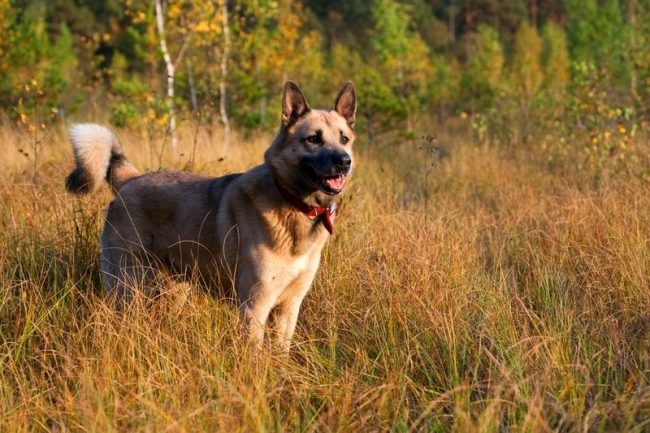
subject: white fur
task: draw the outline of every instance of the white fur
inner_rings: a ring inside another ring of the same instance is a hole
[[[74,124],[70,130],[70,137],[77,165],[84,169],[88,177],[90,185],[90,192],[96,191],[102,184],[106,176],[109,166],[111,155],[122,153],[122,147],[119,141],[113,132],[107,128],[96,124]]]

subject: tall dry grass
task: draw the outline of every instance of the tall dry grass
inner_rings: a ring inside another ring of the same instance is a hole
[[[439,132],[445,155],[423,152],[420,143],[386,139],[379,143],[358,142],[358,169],[341,207],[334,238],[325,250],[322,267],[303,308],[291,356],[284,358],[268,353],[251,363],[237,331],[237,313],[231,305],[195,289],[181,306],[172,294],[117,314],[100,288],[98,272],[98,235],[109,192],[85,199],[71,198],[62,187],[73,161],[62,131],[47,131],[37,162],[29,150],[30,138],[7,128],[0,131],[4,152],[0,170],[0,431],[456,431],[460,432],[615,431],[650,431],[650,190],[647,180],[619,174],[593,184],[581,172],[560,176],[525,158],[494,148],[473,146],[459,134]],[[168,149],[158,152],[160,139],[122,131],[129,157],[141,168],[188,167],[217,176],[257,164],[270,137],[238,138],[229,151],[219,146],[219,132],[187,129],[183,138],[184,147],[172,156]]]

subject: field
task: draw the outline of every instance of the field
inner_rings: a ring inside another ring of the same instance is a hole
[[[462,126],[437,129],[438,141],[385,137],[370,142],[362,135],[357,145],[357,170],[340,209],[335,235],[325,250],[322,266],[304,305],[292,350],[288,359],[267,350],[253,363],[238,332],[236,307],[195,289],[186,296],[171,290],[118,314],[99,285],[98,238],[109,191],[81,200],[65,193],[62,183],[73,162],[63,128],[48,130],[44,140],[4,127],[0,132],[4,150],[0,169],[0,431],[226,431],[439,432],[650,431],[650,185],[646,178],[613,171],[599,177],[578,169],[553,170],[522,150],[475,143]],[[259,162],[271,136],[236,137],[228,150],[220,146],[220,131],[182,131],[179,155],[157,151],[160,141],[120,130],[128,155],[140,169],[181,168],[217,175],[245,169]]]

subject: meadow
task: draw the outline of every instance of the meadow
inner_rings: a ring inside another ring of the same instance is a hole
[[[186,297],[163,289],[157,298],[136,303],[119,314],[99,286],[98,237],[109,191],[82,200],[66,194],[62,185],[73,162],[63,127],[45,131],[43,141],[5,126],[0,133],[4,149],[0,179],[0,431],[173,431],[329,431],[334,432],[385,431],[468,432],[619,431],[641,432],[650,430],[650,199],[648,179],[620,172],[595,179],[579,170],[553,171],[526,152],[473,142],[461,127],[436,129],[437,139],[383,137],[372,143],[361,136],[357,145],[358,164],[314,285],[305,302],[290,356],[284,357],[268,349],[252,363],[237,328],[237,310],[231,303],[193,288]],[[182,130],[180,154],[158,153],[159,142],[133,132],[119,131],[129,156],[140,169],[183,168],[214,175],[243,170],[259,162],[271,135],[237,136],[228,149],[221,147],[219,130]]]

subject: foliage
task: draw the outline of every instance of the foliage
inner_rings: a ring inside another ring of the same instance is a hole
[[[521,24],[515,36],[514,47],[514,52],[512,64],[512,83],[515,93],[520,95],[528,100],[539,91],[544,79],[541,63],[542,48],[542,40],[538,33],[536,28],[527,22]]]
[[[475,33],[471,33],[466,36],[466,62],[461,89],[465,93],[461,96],[461,100],[470,102],[472,111],[481,110],[490,106],[502,83],[502,76],[504,64],[504,56],[498,33],[488,25],[481,25]]]
[[[373,15],[376,27],[371,40],[372,45],[376,53],[380,73],[393,93],[401,100],[404,105],[408,129],[412,129],[412,118],[417,110],[426,104],[427,94],[427,85],[431,77],[430,57],[428,48],[418,33],[412,32],[409,28],[410,18],[404,6],[393,0],[377,0],[373,11]]]
[[[240,0],[227,2],[232,46],[227,77],[221,77],[220,67],[225,42],[222,21],[222,2],[166,0],[164,11],[170,51],[175,65],[175,103],[180,121],[211,123],[219,116],[220,84],[225,82],[227,111],[235,126],[248,130],[276,128],[279,111],[278,97],[285,79],[298,80],[313,106],[330,106],[336,86],[350,79],[356,83],[360,97],[358,128],[371,139],[394,129],[413,138],[418,125],[430,118],[445,120],[468,115],[478,143],[518,146],[544,142],[544,149],[562,149],[566,140],[585,150],[596,135],[612,130],[612,124],[629,123],[625,130],[645,133],[649,125],[650,87],[650,6],[638,0],[570,0],[566,2],[497,2],[492,0],[446,2],[414,0],[333,1],[287,0]],[[0,97],[6,117],[20,123],[27,117],[36,124],[83,117],[87,113],[109,113],[111,121],[118,126],[144,129],[150,136],[167,122],[168,113],[162,101],[167,80],[156,33],[152,3],[144,0],[108,0],[102,3],[83,0],[2,0],[0,7]],[[632,150],[600,140],[598,158],[584,158],[599,167],[615,165]],[[557,165],[562,152],[549,152]],[[548,135],[550,124],[557,133]]]
[[[41,3],[34,2],[19,14],[14,14],[12,23],[7,22],[7,17],[11,12],[11,6],[3,6],[4,10],[0,16],[5,20],[1,51],[4,67],[0,69],[0,100],[5,107],[12,107],[14,114],[18,112],[19,105],[26,106],[20,102],[28,96],[31,89],[37,86],[41,89],[41,102],[53,109],[73,108],[78,101],[74,97],[74,91],[70,86],[77,78],[77,62],[72,41],[72,34],[65,24],[59,25],[52,41],[46,30],[45,9]]]
[[[570,60],[565,32],[558,26],[551,21],[544,26],[542,36],[544,45],[543,58],[543,72],[545,80],[545,87],[549,89],[559,97],[569,83],[570,79]]]
[[[361,57],[360,53],[356,52],[341,44],[337,44],[332,48],[328,63],[332,65],[334,74],[333,78],[341,82],[348,80],[353,80],[358,88],[359,98],[365,102],[359,105],[358,127],[366,131],[371,139],[376,135],[396,128],[407,115],[405,104],[392,90],[390,85],[376,68],[368,68],[368,63]]]

